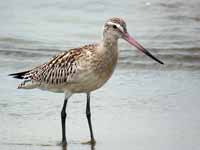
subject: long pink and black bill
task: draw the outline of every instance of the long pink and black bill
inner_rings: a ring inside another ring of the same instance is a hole
[[[165,64],[163,62],[154,56],[141,45],[133,38],[127,33],[125,33],[123,37],[123,39],[124,39],[132,45],[134,46],[144,53],[151,58],[161,64]]]

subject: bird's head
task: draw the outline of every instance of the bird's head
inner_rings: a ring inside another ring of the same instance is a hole
[[[127,33],[126,24],[123,19],[119,18],[112,18],[108,20],[107,20],[104,26],[103,35],[106,39],[107,37],[115,39],[119,40],[117,39],[122,38],[123,34],[126,33]]]
[[[103,37],[105,40],[108,39],[112,41],[116,41],[121,38],[125,40],[132,45],[136,47],[136,48],[144,53],[156,61],[161,64],[165,64],[163,62],[158,59],[154,56],[141,45],[132,37],[131,37],[127,31],[126,24],[124,20],[120,18],[115,17],[106,21],[106,22],[103,29]]]

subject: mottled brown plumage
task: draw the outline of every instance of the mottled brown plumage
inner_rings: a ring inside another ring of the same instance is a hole
[[[62,143],[66,145],[65,128],[65,119],[66,115],[65,110],[68,98],[75,93],[87,93],[87,107],[86,111],[90,132],[91,139],[91,143],[95,144],[90,117],[90,92],[91,92],[99,88],[106,83],[106,82],[111,76],[116,66],[118,58],[118,39],[124,39],[136,47],[150,57],[159,63],[164,64],[156,58],[145,49],[136,41],[128,34],[125,21],[123,19],[114,17],[108,20],[105,24],[103,30],[103,37],[102,41],[97,44],[92,44],[81,47],[68,50],[59,54],[46,63],[27,71],[11,74],[9,74],[15,78],[21,79],[25,80],[17,88],[29,89],[36,88],[56,92],[61,92],[65,93],[65,99],[63,107],[61,114],[62,126]]]

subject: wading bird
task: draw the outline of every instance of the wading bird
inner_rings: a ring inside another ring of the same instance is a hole
[[[86,45],[79,48],[75,48],[61,53],[56,56],[46,63],[29,70],[17,73],[9,74],[17,79],[21,79],[24,81],[17,87],[20,89],[30,89],[37,88],[50,91],[55,92],[65,93],[65,97],[63,106],[61,112],[62,134],[62,144],[65,145],[67,144],[65,128],[66,112],[66,107],[68,100],[72,94],[79,93],[86,93],[87,97],[86,112],[90,133],[91,138],[90,143],[92,144],[96,143],[94,138],[91,121],[90,104],[90,93],[95,90],[99,88],[105,84],[111,76],[116,66],[118,58],[118,39],[122,38],[135,47],[159,63],[164,64],[163,62],[158,59],[149,52],[142,46],[133,38],[128,34],[125,21],[123,19],[115,17],[110,19],[105,22],[103,29],[103,37],[100,43],[94,44]]]

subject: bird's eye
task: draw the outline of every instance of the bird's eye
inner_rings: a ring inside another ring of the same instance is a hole
[[[118,27],[115,25],[113,25],[113,28],[116,29]]]

